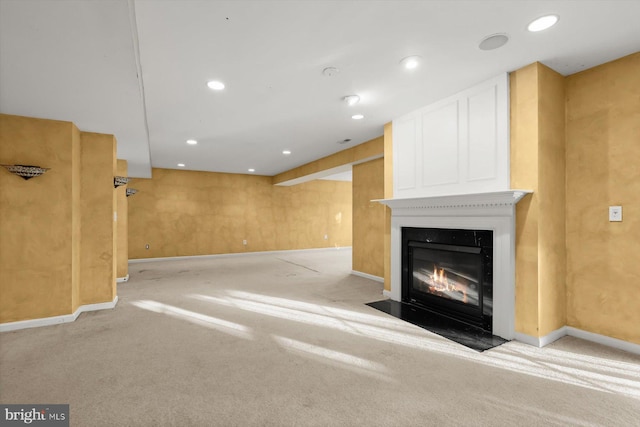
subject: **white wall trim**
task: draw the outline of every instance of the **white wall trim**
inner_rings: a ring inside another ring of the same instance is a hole
[[[372,280],[376,281],[377,282],[384,283],[384,279],[385,278],[354,270],[351,270],[351,274]]]
[[[201,255],[188,256],[166,257],[131,259],[127,262],[131,264],[162,261],[181,260],[195,259],[222,258],[259,255],[272,254],[283,254],[302,253],[312,251],[326,251],[347,250],[351,250],[352,246],[344,246],[346,247],[315,248],[291,250],[269,251],[248,252],[219,254]]]
[[[541,347],[539,338],[528,335],[523,333],[515,332],[514,335],[514,340],[536,347]]]
[[[509,134],[509,75],[505,72],[470,88],[411,112],[393,120],[393,195],[398,198],[444,195],[465,192],[474,193],[507,189],[510,181]]]
[[[129,279],[129,275],[128,273],[125,277],[119,278],[116,279],[116,282],[119,283],[127,282]]]
[[[637,344],[611,337],[590,332],[568,326],[565,327],[567,335],[593,342],[595,343],[622,350],[632,353],[640,355],[640,344]]]
[[[387,298],[391,299],[391,292],[385,289],[383,289],[383,296],[387,297]]]
[[[542,337],[535,337],[516,332],[513,339],[523,343],[538,347],[543,347],[565,336],[571,336],[613,348],[619,349],[625,351],[636,354],[640,354],[640,344],[637,344],[607,336],[586,331],[576,328],[568,326],[564,326]]]
[[[81,313],[85,312],[112,309],[117,305],[118,299],[117,295],[112,302],[108,302],[84,305],[77,308],[75,312],[71,314],[42,318],[26,320],[22,321],[10,322],[0,324],[0,332],[5,332],[37,327],[47,326],[65,323],[69,323],[75,321]]]
[[[566,325],[542,337],[536,337],[532,336],[522,333],[516,332],[514,335],[514,339],[521,342],[540,348],[545,346],[569,334],[567,332]]]

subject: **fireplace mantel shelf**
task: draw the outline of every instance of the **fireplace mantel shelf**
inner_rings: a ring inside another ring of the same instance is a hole
[[[393,209],[430,209],[453,208],[465,208],[488,207],[511,206],[515,204],[528,194],[533,192],[529,190],[512,189],[514,190],[508,190],[493,192],[462,194],[433,196],[412,198],[377,199],[372,201],[381,203],[388,206]]]

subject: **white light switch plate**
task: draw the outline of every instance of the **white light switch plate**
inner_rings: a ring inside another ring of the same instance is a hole
[[[622,220],[622,206],[610,206],[609,209],[609,221],[612,222],[621,222]]]

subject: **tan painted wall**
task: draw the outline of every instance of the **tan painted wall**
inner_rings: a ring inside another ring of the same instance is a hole
[[[112,301],[116,294],[115,277],[115,254],[116,226],[114,221],[115,201],[116,194],[113,185],[113,178],[116,173],[116,141],[112,135],[85,132],[81,132],[81,233],[80,278],[80,304],[84,305]]]
[[[539,172],[538,181],[538,228],[539,292],[540,316],[539,335],[544,336],[566,325],[566,281],[565,208],[566,204],[565,189],[565,108],[564,77],[546,66],[538,65],[539,99],[538,115],[539,121],[538,136],[539,140],[538,167]]]
[[[306,164],[274,176],[273,179],[273,184],[281,183],[340,166],[346,165],[381,157],[384,150],[384,140],[382,136],[356,146]]]
[[[533,194],[520,201],[516,207],[516,331],[535,337],[543,336],[563,326],[566,322],[565,279],[565,194],[564,77],[538,62],[510,74],[511,132],[511,187],[533,190]]]
[[[0,116],[0,164],[24,164],[52,168],[42,176],[26,181],[1,168],[0,177],[0,323],[72,313],[74,281],[72,268],[74,253],[74,199],[79,193],[74,193],[72,160],[77,150],[78,139],[73,137],[74,127],[73,123],[4,115]]]
[[[640,344],[640,191],[640,52],[568,77],[566,81],[567,111],[567,291],[568,298],[567,315],[570,326]],[[610,205],[623,205],[623,222],[608,222],[608,209]]]
[[[351,195],[351,183],[335,181],[314,181],[289,187],[273,186],[271,177],[249,175],[153,169],[153,179],[133,179],[128,186],[140,190],[128,199],[129,217],[129,259],[278,250],[351,246],[352,222]],[[244,238],[248,241],[246,247],[241,243]],[[146,244],[151,245],[149,250],[144,249]]]
[[[387,199],[393,198],[393,141],[392,122],[384,124],[384,132],[383,136],[384,142],[384,198]],[[387,206],[384,207],[385,214],[384,237],[384,289],[390,292],[391,288],[391,224],[392,210]]]
[[[353,179],[352,183],[353,199],[353,235],[352,270],[384,278],[384,245],[385,215],[385,206],[376,202],[370,202],[374,199],[380,199],[384,197],[384,158],[371,161],[353,166]]]
[[[510,74],[510,146],[511,188],[533,190],[533,194],[526,197],[516,205],[516,280],[515,327],[516,331],[532,336],[538,336],[538,232],[538,82],[538,64],[532,64]]]
[[[72,174],[72,237],[71,241],[72,249],[72,262],[71,266],[72,272],[72,313],[81,305],[80,300],[80,285],[81,267],[80,263],[81,251],[81,153],[81,134],[78,128],[74,125],[72,128],[72,160],[71,164]]]
[[[128,274],[128,199],[126,196],[126,191],[127,185],[118,187],[115,191],[116,195],[117,215],[117,235],[116,256],[117,260],[116,275],[117,278],[125,278]],[[126,160],[117,159],[117,175],[127,177],[128,175],[128,165]]]

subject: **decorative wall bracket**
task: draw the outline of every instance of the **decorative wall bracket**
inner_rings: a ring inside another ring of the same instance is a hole
[[[114,179],[114,188],[125,185],[129,182],[129,178],[127,177],[119,176],[115,176]]]
[[[8,171],[26,180],[42,175],[51,168],[43,168],[38,166],[26,165],[0,165],[5,167]]]
[[[137,189],[129,188],[127,188],[126,191],[126,197],[132,196],[133,195],[137,193],[138,191]]]

